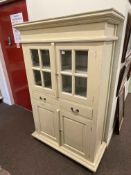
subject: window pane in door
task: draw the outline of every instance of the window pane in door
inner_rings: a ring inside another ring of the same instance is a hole
[[[75,64],[76,72],[87,72],[88,66],[88,51],[75,51],[75,60],[76,66]]]
[[[65,92],[72,93],[72,77],[71,76],[63,75],[62,76],[62,91]]]
[[[38,51],[37,49],[31,49],[31,53],[32,63],[33,66],[40,66],[39,62],[39,58]]]
[[[87,96],[87,78],[79,77],[75,77],[75,94],[78,95],[85,97]]]
[[[60,51],[61,57],[61,68],[64,72],[64,70],[67,71],[71,71],[72,67],[72,52],[68,50],[62,50]]]
[[[41,53],[42,65],[44,68],[49,68],[50,66],[50,57],[49,50],[41,50],[40,53]]]
[[[52,88],[51,77],[51,73],[49,72],[43,72],[44,83],[45,87],[50,88]]]
[[[36,85],[41,86],[42,84],[41,78],[41,74],[39,70],[33,70],[34,74],[34,78],[35,82]]]

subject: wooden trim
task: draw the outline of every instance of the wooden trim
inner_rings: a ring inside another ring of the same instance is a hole
[[[116,95],[117,97],[120,91],[123,80],[126,68],[126,66],[123,66],[121,70],[120,71],[118,84],[117,89]]]
[[[126,59],[126,55],[129,41],[131,33],[131,15],[129,12],[128,16],[126,30],[124,44],[122,57],[121,62],[124,63]]]
[[[127,73],[127,82],[131,76],[131,63],[130,63],[128,72]]]
[[[120,13],[117,11],[113,9],[110,9],[101,11],[94,12],[84,13],[76,15],[67,16],[56,18],[51,18],[49,19],[25,23],[16,25],[15,28],[16,28],[21,31],[33,30],[38,29],[42,29],[46,28],[68,26],[84,24],[99,22],[108,22],[112,24],[118,24],[122,21],[124,20],[124,16]]]
[[[120,131],[124,117],[125,102],[125,88],[124,86],[120,93],[117,100],[116,112],[115,116],[116,114],[115,119],[116,117],[115,130],[116,134],[120,134]]]
[[[106,42],[117,41],[118,39],[118,37],[117,36],[111,37],[107,37],[103,36],[99,37],[94,37],[89,39],[89,37],[84,36],[83,38],[77,39],[78,38],[72,39],[73,38],[67,39],[64,38],[60,39],[60,38],[52,40],[48,39],[48,40],[42,38],[38,40],[30,39],[31,40],[27,39],[21,39],[21,42],[19,42],[24,44],[37,43],[55,43],[53,42],[58,43],[62,43],[60,42],[68,43],[72,43],[77,42],[81,43],[88,42],[88,43],[93,42]]]

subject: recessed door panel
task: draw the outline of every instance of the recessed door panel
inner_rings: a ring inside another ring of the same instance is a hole
[[[73,152],[78,154],[84,157],[88,157],[89,155],[89,127],[86,121],[81,120],[81,118],[80,116],[76,116],[71,114],[67,112],[63,112],[62,110],[61,115],[61,141],[62,141],[61,145],[68,150],[73,151]]]
[[[64,143],[62,144],[68,145],[74,149],[75,149],[81,152],[84,152],[84,146],[83,148],[84,140],[84,135],[85,129],[85,125],[82,124],[76,121],[74,121],[66,117],[65,116],[63,120],[64,126],[64,135],[63,139]]]
[[[40,124],[40,131],[47,135],[52,137],[55,138],[55,128],[56,130],[55,125],[55,121],[54,112],[40,107],[38,107],[39,116]]]
[[[51,140],[56,142],[59,143],[59,113],[56,106],[53,106],[47,102],[33,101],[33,105],[35,106],[34,110],[36,127],[37,128],[36,130],[42,135],[46,138],[51,139]]]

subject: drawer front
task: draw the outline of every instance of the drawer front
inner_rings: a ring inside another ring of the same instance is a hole
[[[47,103],[48,104],[52,104],[56,106],[58,103],[58,101],[54,98],[47,95],[34,92],[32,92],[32,98],[38,101],[46,104]]]
[[[80,104],[72,103],[65,101],[60,101],[60,108],[65,111],[72,113],[72,114],[81,116],[85,118],[92,119],[93,113],[93,112],[92,108],[81,105]]]

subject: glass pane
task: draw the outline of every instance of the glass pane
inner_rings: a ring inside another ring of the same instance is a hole
[[[72,77],[71,76],[63,75],[62,76],[62,91],[70,93],[72,93]]]
[[[52,88],[51,77],[51,73],[49,72],[43,72],[44,81],[45,87],[50,88]]]
[[[41,79],[41,75],[39,70],[33,70],[34,74],[34,76],[35,84],[41,86],[42,84]]]
[[[76,72],[87,72],[88,66],[88,51],[75,51],[76,63]]]
[[[33,66],[39,66],[40,64],[39,63],[39,59],[38,50],[36,49],[31,49],[31,53],[32,63]]]
[[[75,94],[78,95],[86,97],[87,95],[87,78],[79,77],[75,77]]]
[[[72,55],[71,51],[65,50],[61,50],[60,54],[61,52],[61,68],[62,70],[71,71],[72,67]]]
[[[45,69],[46,68],[50,67],[50,57],[49,50],[41,50],[40,53],[41,53],[42,65]]]

